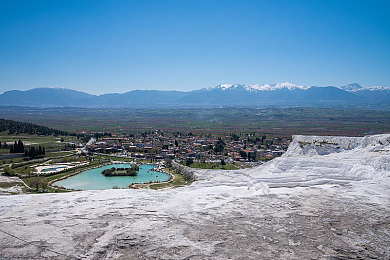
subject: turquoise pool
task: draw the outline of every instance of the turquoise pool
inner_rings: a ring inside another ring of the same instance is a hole
[[[120,188],[127,188],[132,183],[147,183],[150,181],[154,182],[159,181],[161,182],[168,181],[171,175],[160,172],[152,171],[150,170],[157,167],[154,165],[141,165],[138,175],[134,177],[130,176],[122,176],[108,177],[104,176],[101,172],[106,169],[113,168],[111,167],[120,168],[124,168],[131,167],[131,164],[122,163],[124,164],[112,164],[93,169],[87,170],[63,180],[58,181],[52,184],[55,185],[62,186],[69,189],[96,190],[110,189],[116,186]]]
[[[63,170],[61,169],[65,169],[68,167],[64,166],[58,166],[60,167],[55,167],[43,169],[42,172],[47,172],[61,170],[59,169]]]

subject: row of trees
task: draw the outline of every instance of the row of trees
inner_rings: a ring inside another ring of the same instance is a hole
[[[25,156],[32,158],[43,156],[45,155],[45,148],[40,146],[36,147],[32,146],[31,145],[29,149],[25,149]]]
[[[17,143],[15,140],[14,145],[9,146],[10,150],[10,153],[24,153],[25,155],[26,156],[32,158],[43,156],[45,155],[45,148],[41,146],[35,147],[36,146],[31,146],[28,148],[26,148],[21,140],[20,139]]]
[[[19,138],[19,140],[17,143],[15,140],[14,145],[10,146],[10,153],[23,153],[25,152],[25,148],[23,143]]]
[[[239,153],[241,154],[239,155],[245,159],[248,159],[250,161],[257,161],[257,157],[256,152],[251,152],[247,153],[247,152],[241,150]]]
[[[8,149],[9,147],[7,143],[7,141],[6,143],[5,141],[3,145],[0,141],[0,149]]]

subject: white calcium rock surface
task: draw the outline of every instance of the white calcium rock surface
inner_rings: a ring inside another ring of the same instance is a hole
[[[347,137],[295,136],[286,153],[282,156],[255,168],[229,171],[219,170],[198,170],[194,171],[197,181],[186,187],[160,190],[134,189],[118,190],[86,191],[56,194],[0,196],[0,257],[6,259],[311,259],[341,259],[366,258],[390,259],[390,134],[361,137]]]

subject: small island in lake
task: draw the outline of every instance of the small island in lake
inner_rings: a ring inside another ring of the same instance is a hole
[[[134,165],[133,167],[127,168],[117,168],[113,167],[102,171],[102,174],[107,177],[120,176],[137,176],[139,171],[139,166]]]

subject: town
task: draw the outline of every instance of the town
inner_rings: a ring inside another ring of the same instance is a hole
[[[176,132],[172,133],[166,130],[156,130],[138,134],[122,135],[106,134],[100,135],[96,135],[86,148],[91,153],[111,154],[117,156],[149,160],[154,161],[172,159],[190,164],[193,162],[220,162],[224,163],[245,162],[257,162],[266,161],[282,155],[286,150],[291,140],[290,138],[276,137],[270,137],[256,133],[246,134],[229,133],[224,136],[217,136],[210,134],[198,134],[190,132],[186,133]]]

